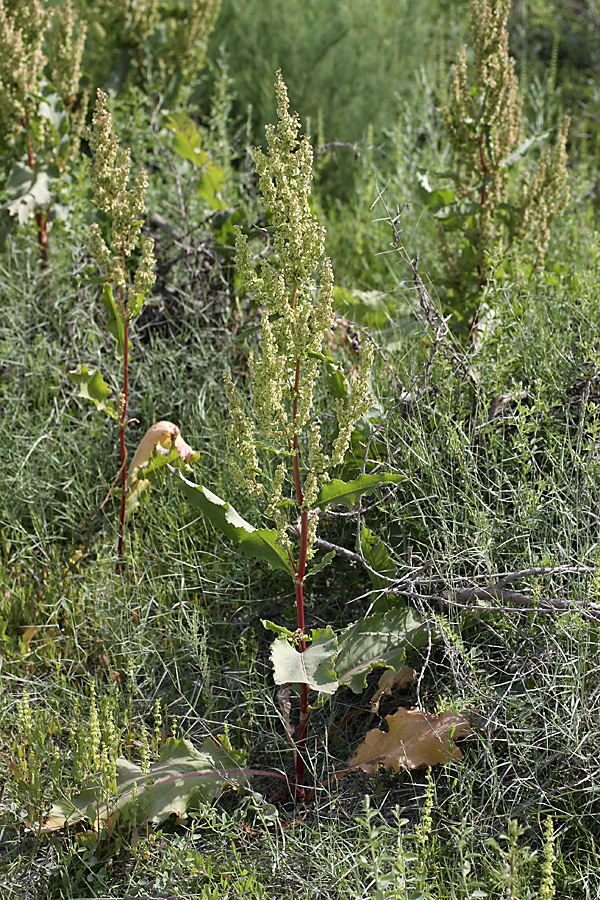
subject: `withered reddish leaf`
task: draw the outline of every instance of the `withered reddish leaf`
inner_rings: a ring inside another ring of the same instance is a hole
[[[173,446],[185,464],[188,463],[195,452],[182,438],[178,427],[173,423],[164,420],[156,423],[148,429],[137,448],[129,468],[130,476],[134,477],[135,471],[148,463],[155,447],[166,456]]]
[[[417,676],[416,671],[410,667],[403,666],[397,671],[390,669],[386,669],[379,679],[378,685],[378,689],[371,699],[371,712],[378,713],[381,699],[385,696],[391,696],[393,690],[402,688],[414,682]]]
[[[408,770],[439,764],[454,758],[459,760],[464,757],[454,741],[471,733],[470,720],[467,715],[446,711],[439,715],[423,712],[415,708],[409,710],[400,706],[396,713],[385,717],[389,729],[387,733],[377,729],[370,730],[355,752],[349,764],[349,768],[359,768],[367,774],[374,774],[378,765],[398,771],[402,768]]]
[[[167,421],[159,421],[149,428],[140,442],[137,448],[129,468],[130,474],[147,463],[151,456],[155,446],[169,450],[173,440],[180,436],[180,429],[174,424]]]
[[[183,439],[179,433],[175,439],[174,446],[184,463],[188,463],[191,457],[196,453]]]

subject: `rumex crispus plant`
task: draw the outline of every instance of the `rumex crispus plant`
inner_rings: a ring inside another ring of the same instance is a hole
[[[87,109],[87,96],[80,94],[81,61],[86,37],[86,26],[78,20],[71,0],[52,11],[37,0],[31,2],[0,0],[0,40],[3,50],[0,62],[0,151],[6,158],[7,179],[4,185],[5,201],[4,208],[22,224],[34,217],[42,264],[46,269],[48,258],[48,235],[52,222],[63,215],[61,197],[70,169],[78,153],[81,133]]]
[[[92,6],[85,3],[82,13],[87,15],[91,39],[87,61],[95,84],[107,84],[117,91],[136,83],[146,92],[161,91],[163,104],[168,108],[175,99],[188,91],[206,62],[207,44],[220,10],[220,0],[176,0],[167,4],[159,3],[155,0],[101,0]]]
[[[119,151],[118,140],[112,129],[112,118],[107,105],[107,95],[99,89],[91,128],[88,135],[92,156],[91,174],[94,202],[100,213],[104,214],[103,229],[97,222],[90,226],[90,248],[103,281],[102,302],[109,316],[107,327],[114,340],[117,358],[122,361],[122,384],[116,400],[110,399],[111,391],[98,370],[89,371],[85,365],[70,373],[72,380],[79,385],[80,395],[90,400],[119,424],[120,471],[122,488],[119,523],[118,556],[120,561],[123,553],[127,492],[127,453],[125,441],[129,392],[129,330],[131,322],[139,315],[145,299],[155,280],[154,270],[153,239],[142,234],[147,179],[146,172],[140,172],[134,185],[129,187],[130,160],[129,151]]]
[[[504,258],[510,253],[514,256],[517,271],[525,265],[530,270],[542,265],[550,242],[550,224],[564,208],[568,198],[566,145],[570,119],[565,118],[559,128],[554,144],[545,148],[536,166],[524,170],[520,162],[540,137],[523,137],[522,100],[514,59],[510,56],[507,23],[512,0],[470,0],[471,60],[466,45],[461,49],[453,69],[449,104],[442,109],[445,128],[452,153],[452,187],[431,190],[425,178],[422,183],[425,204],[436,217],[444,262],[444,304],[461,330],[469,329],[474,323],[480,295],[488,280],[490,257]]]
[[[295,743],[295,793],[304,798],[305,753],[309,719],[309,689],[330,696],[343,684],[359,694],[366,686],[365,675],[376,665],[400,669],[407,645],[420,646],[426,638],[420,618],[405,606],[379,607],[377,612],[336,634],[331,627],[307,629],[305,579],[331,563],[333,551],[317,559],[317,535],[320,513],[330,504],[353,506],[362,494],[402,479],[398,474],[370,470],[349,483],[340,479],[354,428],[371,404],[370,377],[374,359],[373,345],[365,339],[354,377],[343,379],[339,361],[324,352],[324,343],[333,321],[333,271],[329,260],[323,257],[325,232],[310,208],[313,152],[307,136],[300,137],[299,116],[289,114],[287,90],[280,73],[276,85],[278,126],[266,126],[268,153],[254,152],[263,201],[268,210],[272,233],[271,255],[256,265],[245,235],[237,230],[237,263],[241,279],[261,309],[258,347],[249,354],[250,415],[230,376],[225,375],[230,414],[230,467],[237,486],[255,501],[259,510],[275,527],[258,529],[240,516],[230,504],[178,473],[179,486],[212,524],[237,543],[248,556],[267,561],[272,568],[284,571],[293,582],[296,604],[296,629],[269,622],[262,623],[278,635],[271,649],[275,683],[299,686],[299,720]],[[324,374],[336,388],[324,409],[317,407],[317,383]],[[385,761],[386,767],[415,767],[391,754]],[[335,421],[331,434],[322,434],[323,412]],[[366,753],[346,771],[375,761]],[[375,752],[377,759],[386,756],[378,742]]]

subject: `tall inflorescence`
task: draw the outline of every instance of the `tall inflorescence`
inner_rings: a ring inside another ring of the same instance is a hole
[[[73,107],[77,98],[81,76],[81,65],[87,30],[85,23],[78,19],[72,0],[67,0],[55,10],[48,33],[48,57],[51,82],[66,107]]]
[[[569,123],[567,119],[563,122],[554,146],[545,150],[536,169],[522,175],[521,187],[511,188],[511,158],[523,137],[522,106],[514,59],[510,56],[507,23],[512,0],[470,0],[470,27],[472,43],[471,65],[466,46],[461,50],[453,70],[449,105],[442,112],[454,159],[453,176],[458,204],[462,204],[463,233],[475,253],[478,287],[485,286],[487,258],[492,250],[504,252],[510,248],[527,253],[533,247],[535,264],[542,262],[548,246],[551,222],[563,209],[567,199],[567,160],[566,145]],[[455,281],[455,288],[464,288],[461,279],[464,275],[453,256],[449,235],[440,226],[440,236],[450,264],[449,281]],[[516,207],[514,215],[507,215],[511,204]]]
[[[566,147],[571,118],[565,116],[554,146],[546,148],[532,177],[524,180],[521,191],[519,211],[520,217],[518,229],[518,237],[528,242],[533,246],[536,257],[536,264],[542,264],[550,242],[550,226],[553,220],[564,211],[569,197],[567,165],[568,157]]]
[[[169,19],[167,25],[167,50],[164,61],[168,74],[179,73],[187,79],[193,77],[204,66],[208,39],[215,26],[221,5],[221,0],[179,0],[176,6],[176,14]]]
[[[118,141],[112,129],[112,118],[107,106],[107,94],[98,89],[96,105],[88,138],[92,155],[91,173],[94,202],[98,209],[107,215],[110,223],[110,235],[107,243],[98,224],[92,224],[90,231],[90,249],[103,276],[118,289],[118,308],[123,321],[129,322],[137,315],[145,296],[155,282],[153,247],[153,238],[140,236],[145,210],[145,200],[147,185],[146,173],[141,171],[133,187],[128,187],[130,171],[130,155],[128,150],[119,152]],[[139,259],[132,278],[129,260],[135,250],[139,250]]]
[[[473,49],[472,70],[470,74],[466,46],[462,48],[453,71],[450,105],[443,110],[447,132],[454,155],[454,179],[458,197],[463,201],[475,202],[478,206],[476,232],[474,238],[481,281],[485,281],[485,255],[492,245],[494,214],[499,205],[506,202],[506,159],[520,140],[522,103],[514,62],[509,52],[507,21],[512,0],[470,0],[470,26]]]
[[[94,6],[94,16],[118,36],[121,45],[142,45],[150,36],[159,22],[158,0],[97,0]]]
[[[0,55],[0,134],[5,140],[9,140],[22,132],[38,103],[38,84],[46,61],[43,50],[44,35],[49,21],[49,13],[39,0],[0,0],[0,44],[2,48]]]
[[[231,420],[232,473],[238,485],[252,495],[265,497],[267,515],[274,520],[281,545],[289,548],[287,511],[292,493],[299,508],[309,517],[309,554],[316,535],[318,491],[330,478],[330,470],[342,462],[355,424],[369,407],[369,377],[373,359],[372,345],[366,341],[348,398],[336,400],[337,432],[330,455],[324,449],[320,422],[315,413],[315,387],[320,372],[323,342],[333,320],[333,273],[330,260],[323,257],[325,232],[312,211],[309,200],[312,180],[313,152],[308,137],[300,135],[299,116],[289,114],[287,89],[279,72],[276,84],[278,125],[266,127],[268,152],[254,151],[262,199],[269,212],[273,235],[272,251],[268,260],[254,265],[247,240],[238,226],[236,238],[238,273],[262,311],[259,350],[250,354],[249,361],[253,417],[245,415],[233,384],[227,375]],[[267,446],[275,454],[275,473],[267,489],[259,461],[259,449]]]

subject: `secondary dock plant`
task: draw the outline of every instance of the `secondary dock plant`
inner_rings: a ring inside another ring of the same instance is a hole
[[[87,110],[87,95],[80,90],[81,63],[86,37],[86,29],[77,16],[71,0],[52,10],[37,0],[0,1],[0,42],[3,47],[0,62],[0,153],[4,159],[6,178],[2,186],[5,197],[2,208],[22,225],[34,219],[42,267],[48,268],[48,236],[54,221],[65,217],[65,189],[73,163],[78,155],[81,133]],[[7,216],[3,226],[8,231],[9,220]]]
[[[514,60],[510,55],[507,23],[512,0],[470,0],[470,25],[472,53],[464,45],[453,68],[449,103],[442,110],[446,134],[452,154],[452,185],[432,190],[426,176],[422,176],[422,195],[426,205],[436,218],[445,267],[444,302],[458,328],[468,328],[474,324],[481,291],[487,285],[491,258],[503,259],[513,254],[517,270],[531,271],[542,266],[550,241],[550,225],[564,209],[568,198],[566,145],[570,121],[567,117],[558,126],[553,144],[548,141],[548,133],[526,136],[523,132],[521,91]],[[523,166],[522,161],[536,146],[545,142],[546,146],[536,163]]]
[[[89,370],[84,364],[70,374],[72,380],[79,385],[80,395],[90,400],[118,423],[119,431],[121,490],[118,543],[118,558],[122,560],[128,487],[127,472],[127,453],[125,439],[129,391],[129,329],[132,321],[140,314],[145,298],[155,282],[153,247],[153,238],[142,235],[147,179],[146,172],[140,172],[134,185],[130,187],[130,158],[128,150],[120,151],[117,138],[113,131],[111,114],[107,105],[107,94],[98,89],[96,105],[88,138],[92,155],[91,173],[94,203],[103,216],[102,227],[97,221],[90,227],[90,249],[103,280],[102,301],[108,315],[107,329],[114,339],[116,356],[121,361],[122,373],[121,389],[115,400],[111,398],[111,390],[98,370]]]
[[[295,738],[296,796],[304,797],[305,754],[309,720],[309,689],[330,696],[342,683],[358,693],[366,687],[365,675],[377,664],[397,668],[403,663],[406,644],[424,641],[422,622],[407,606],[378,612],[337,634],[329,627],[307,629],[306,579],[332,562],[333,552],[317,557],[316,543],[320,513],[331,504],[353,506],[361,495],[402,479],[398,474],[374,470],[346,483],[340,477],[354,427],[371,406],[370,379],[375,350],[365,339],[353,378],[340,378],[341,365],[323,350],[333,319],[333,272],[329,258],[323,258],[325,231],[310,208],[313,153],[308,137],[300,135],[300,119],[288,111],[288,92],[279,72],[276,84],[278,125],[266,127],[268,151],[255,150],[255,162],[271,232],[270,254],[255,264],[246,236],[237,229],[237,268],[242,281],[262,311],[257,345],[249,356],[250,403],[241,396],[229,375],[225,376],[230,415],[230,466],[236,485],[256,502],[257,516],[270,519],[273,527],[256,527],[242,518],[229,503],[177,473],[176,477],[186,495],[220,531],[237,543],[248,556],[264,560],[273,568],[285,572],[293,582],[296,604],[296,621],[293,627],[266,622],[266,626],[278,635],[271,649],[275,683],[299,685],[299,721]],[[316,403],[318,379],[331,386],[323,410]],[[335,422],[330,434],[323,434],[323,421]]]

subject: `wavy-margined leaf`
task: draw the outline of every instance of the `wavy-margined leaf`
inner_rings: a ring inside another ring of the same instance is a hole
[[[82,365],[77,369],[68,372],[70,380],[79,386],[78,396],[92,401],[98,409],[104,412],[112,418],[118,421],[118,413],[113,401],[108,399],[111,393],[110,389],[106,384],[100,372],[95,369],[88,371],[87,366]]]
[[[87,818],[98,831],[110,820],[113,824],[116,818],[124,818],[132,824],[150,823],[159,824],[173,814],[183,819],[190,807],[216,799],[227,784],[248,785],[247,776],[242,767],[244,763],[239,754],[228,747],[226,739],[221,743],[211,740],[206,740],[199,751],[188,741],[170,738],[165,742],[159,759],[152,765],[148,774],[144,774],[139,766],[122,757],[117,760],[116,795],[107,799],[105,788],[97,778],[79,793],[54,803],[41,830],[45,834]]]
[[[404,476],[391,473],[375,473],[371,474],[362,474],[355,480],[347,482],[338,479],[334,479],[322,486],[317,499],[317,507],[324,508],[329,505],[343,504],[351,507],[362,495],[372,492],[381,485],[398,483],[404,480]]]
[[[293,576],[292,566],[288,556],[276,539],[277,533],[275,529],[257,529],[241,517],[229,503],[215,495],[207,488],[189,481],[179,472],[173,472],[176,482],[193,505],[199,508],[208,520],[220,531],[240,546],[243,552],[249,557],[264,560],[274,569],[280,569]]]
[[[359,693],[367,687],[366,676],[376,666],[385,666],[397,670],[404,664],[406,647],[418,648],[426,645],[428,638],[427,627],[413,609],[405,607],[369,616],[353,625],[339,636],[338,643],[339,650],[335,666],[336,673],[340,683],[348,686],[355,693]]]
[[[334,668],[334,661],[337,654],[337,637],[331,628],[312,630],[310,647],[300,653],[283,633],[271,644],[271,656],[275,684],[306,684],[318,692],[334,694],[339,685]]]
[[[113,295],[112,286],[106,282],[103,286],[102,297],[102,304],[109,314],[106,328],[115,340],[116,344],[115,356],[119,359],[123,358],[124,351],[124,335],[125,333],[123,317],[118,309]]]

